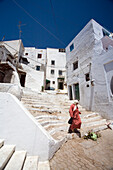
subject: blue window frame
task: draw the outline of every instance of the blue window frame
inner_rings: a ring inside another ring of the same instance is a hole
[[[74,44],[71,44],[70,49],[70,53],[74,48]]]

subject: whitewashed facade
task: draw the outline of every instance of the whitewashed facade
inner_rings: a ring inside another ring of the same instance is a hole
[[[57,49],[51,48],[47,48],[47,59],[46,74],[46,80],[49,81],[45,83],[49,83],[47,85],[47,89],[55,89],[55,90],[59,89],[63,90],[67,87],[65,86],[66,80],[66,67],[65,69],[66,63],[66,54],[64,50],[65,49]]]
[[[45,84],[46,80],[46,71],[45,67],[46,61],[46,49],[37,49],[34,47],[26,47],[24,52],[23,61],[22,60],[23,65],[22,65],[24,70],[25,70],[27,74],[26,75],[26,83],[25,87],[30,88],[33,90],[40,91],[41,91]]]
[[[66,67],[65,69],[66,61],[66,54],[64,49],[56,49],[52,48],[42,49],[38,49],[26,47],[25,49],[23,59],[24,57],[23,63],[26,64],[31,70],[31,68],[37,71],[37,76],[39,73],[39,76],[41,72],[43,72],[43,76],[41,73],[41,77],[39,79],[42,80],[42,75],[43,77],[43,83],[42,85],[41,80],[39,85],[40,87],[44,86],[46,90],[50,90],[54,89],[55,90],[59,89],[63,90],[66,89]],[[29,84],[30,87],[30,83],[26,83]],[[28,75],[28,70],[27,73]],[[38,82],[38,78],[37,81]],[[31,82],[30,80],[29,82]]]
[[[24,47],[22,41],[20,40],[14,40],[10,41],[4,41],[0,42],[0,91],[3,92],[8,92],[13,94],[19,98],[19,99],[21,98],[22,90],[21,86],[23,86],[25,82],[23,79],[23,77],[25,78],[26,73],[21,69],[21,65],[19,63],[22,57],[24,51]]]
[[[66,48],[66,57],[67,61],[66,65],[67,69],[67,76],[68,94],[70,99],[78,99],[80,100],[80,104],[86,108],[87,110],[98,111],[105,117],[108,118],[113,119],[113,40],[111,35],[109,31],[108,31],[92,19],[82,30],[71,42]]]

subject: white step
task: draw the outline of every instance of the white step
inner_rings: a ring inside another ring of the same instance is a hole
[[[44,109],[32,108],[26,108],[30,111],[37,111],[41,112],[54,113],[60,113],[62,112],[58,110],[54,110]]]
[[[83,118],[87,118],[97,116],[99,116],[99,113],[97,113],[93,112],[95,113],[86,114],[85,116],[81,114],[82,119]]]
[[[106,124],[106,119],[101,119],[103,120],[92,122],[84,123],[82,124],[82,128],[86,127],[90,127],[91,125],[91,127],[95,126],[104,125]]]
[[[50,168],[49,161],[44,161],[46,162],[39,162],[38,166],[38,170],[50,170]]]
[[[0,139],[0,149],[4,144],[4,140],[2,139]]]
[[[21,170],[23,166],[26,156],[26,151],[15,151],[15,152],[9,161],[5,169],[6,170],[14,170],[12,169],[17,170]]]
[[[38,170],[38,156],[27,156],[26,161],[25,159],[25,163],[23,169],[24,170]]]
[[[100,120],[103,118],[100,116],[96,116],[94,117],[88,118],[84,119],[86,118],[81,118],[81,121],[84,122],[89,122],[97,120],[101,119]]]
[[[50,135],[52,135],[56,133],[57,132],[64,131],[68,132],[69,126],[68,128],[68,124],[67,126],[63,126],[56,128],[52,128],[52,129],[48,131]]]
[[[60,120],[58,119],[63,119],[63,117],[61,116],[49,115],[42,115],[34,117],[38,120],[43,119],[55,119]]]
[[[9,160],[15,150],[15,146],[13,145],[4,145],[0,150],[0,170],[2,170],[5,166]]]
[[[53,121],[54,120],[50,121],[46,121],[39,123],[43,126],[50,125],[57,125],[66,124],[64,123],[66,122],[57,120]]]

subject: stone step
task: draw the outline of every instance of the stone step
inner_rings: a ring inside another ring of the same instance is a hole
[[[53,108],[57,110],[59,110],[58,106],[56,107],[57,106],[52,106],[44,105],[46,106],[40,105],[32,105],[26,104],[28,105],[25,105],[27,109],[33,109],[31,108],[38,109],[45,109],[45,110],[49,109],[53,109]]]
[[[30,104],[30,105],[34,104],[35,106],[35,104],[44,105],[49,105],[53,103],[44,102],[44,100],[42,104],[42,101],[36,101],[38,100],[33,101],[35,100],[31,101],[30,100],[28,101],[22,101],[22,103],[26,104]]]
[[[86,114],[81,114],[81,116],[80,114],[81,118],[85,118],[86,119],[92,117],[99,116],[99,113],[94,112],[92,113],[93,112],[90,113],[86,112]]]
[[[81,118],[81,120],[83,123],[88,122],[92,122],[96,120],[102,120],[102,117],[100,116],[94,116],[96,117],[93,117],[89,118],[91,117],[84,119],[86,118]]]
[[[6,165],[9,160],[13,154],[15,150],[15,146],[13,145],[4,145],[0,150],[0,170],[2,170]]]
[[[44,161],[46,162],[39,162],[38,165],[38,170],[50,170],[50,168],[49,161]]]
[[[48,119],[54,119],[58,120],[63,119],[65,118],[61,116],[49,115],[42,115],[34,117],[37,119],[35,120],[40,120],[45,119],[43,120]]]
[[[13,155],[9,161],[5,169],[6,170],[14,170],[12,169],[17,170],[21,170],[24,164],[24,163],[26,156],[26,151],[15,151]]]
[[[64,123],[66,124],[62,124],[58,125],[60,124],[50,125],[50,124],[43,127],[47,130],[45,131],[49,131],[48,132],[54,129],[56,129],[60,127],[62,127],[62,128],[67,126],[68,128],[69,124]]]
[[[23,169],[24,170],[38,170],[38,158],[39,160],[38,156],[27,156],[26,161],[25,159],[25,163]]]
[[[106,120],[107,119],[102,119],[97,121],[91,122],[84,122],[81,127],[81,128],[90,127],[96,126],[105,125],[107,123]]]
[[[32,108],[26,108],[30,111],[34,111],[45,112],[52,114],[53,113],[60,113],[62,112],[58,110],[54,110],[44,109]]]
[[[108,128],[107,125],[99,125],[101,126],[88,127],[80,130],[81,134],[81,138],[82,137],[87,133],[90,131],[95,132],[101,131],[107,129]]]
[[[27,98],[21,98],[21,101],[24,102],[39,102],[37,101],[41,102],[39,103],[44,102],[43,99],[39,99]]]
[[[41,125],[46,128],[47,127],[49,126],[47,125],[61,125],[66,123],[64,121],[54,120],[56,121],[51,120],[53,121],[48,121],[40,122]]]
[[[4,144],[4,139],[0,139],[0,149]]]
[[[68,126],[63,126],[55,128],[52,128],[52,129],[48,131],[50,135],[52,135],[56,133],[56,132],[65,131],[63,132],[68,132],[69,126],[67,125]]]

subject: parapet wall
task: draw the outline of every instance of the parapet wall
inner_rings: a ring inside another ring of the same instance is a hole
[[[0,96],[0,137],[6,140],[6,144],[14,144],[17,146],[17,150],[19,149],[23,149],[27,151],[29,155],[38,155],[40,160],[43,161],[51,159],[54,154],[58,149],[60,147],[60,143],[54,140],[46,131],[35,119],[24,107],[21,103],[16,97],[11,94],[3,92],[5,93],[2,93],[1,91]]]

